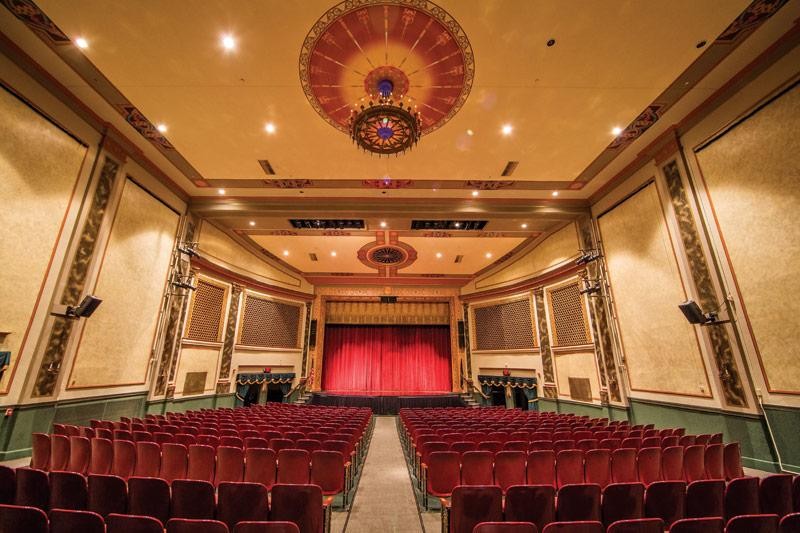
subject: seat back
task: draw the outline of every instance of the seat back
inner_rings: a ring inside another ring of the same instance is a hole
[[[49,483],[50,487],[49,496],[49,509],[85,510],[87,508],[88,496],[87,482],[83,475],[76,472],[57,471],[49,473]]]
[[[759,491],[760,513],[765,514],[775,514],[782,517],[793,512],[792,490],[792,474],[774,474],[765,477],[760,480]]]
[[[126,479],[134,475],[136,460],[136,449],[135,445],[132,441],[122,440],[113,440],[113,450],[112,473],[114,475]]]
[[[603,525],[599,522],[595,521],[571,521],[569,522],[554,522],[548,525],[543,531],[543,533],[604,533]]]
[[[50,533],[105,533],[105,524],[102,516],[92,512],[81,510],[60,510],[52,510],[49,517],[50,521]]]
[[[637,450],[632,448],[618,448],[612,452],[612,457],[611,470],[613,483],[625,483],[638,482],[638,474],[636,464],[636,456]]]
[[[139,477],[158,477],[160,471],[161,455],[161,448],[157,443],[149,441],[139,441],[135,443],[136,449],[136,461],[134,471],[134,476]]]
[[[725,479],[724,460],[723,456],[724,450],[724,446],[721,444],[710,444],[705,447],[704,459],[705,473],[706,479]]]
[[[307,451],[293,448],[279,450],[277,454],[277,461],[278,467],[277,482],[285,484],[308,484],[310,481],[310,455]]]
[[[88,475],[88,510],[98,514],[104,517],[111,513],[124,514],[127,510],[128,499],[127,492],[127,485],[124,479],[120,477],[112,475]]]
[[[320,486],[324,495],[335,495],[345,490],[345,475],[344,458],[340,452],[334,451],[326,451],[318,450],[311,453],[311,483]]]
[[[673,523],[670,533],[723,533],[725,524],[722,518],[717,517],[711,518],[690,518],[679,520]]]
[[[641,518],[639,519],[622,520],[614,523],[609,526],[606,533],[664,533],[664,524],[662,520],[658,518]]]
[[[687,488],[686,499],[686,517],[691,518],[720,517],[724,516],[724,498],[725,484],[724,480],[700,480],[690,483]]]
[[[795,533],[800,532],[800,512],[795,512],[795,513],[787,515],[782,518],[780,522],[780,533]],[[794,509],[798,509],[797,507]]]
[[[481,522],[473,528],[473,533],[538,533],[538,530],[534,524],[529,522]]]
[[[704,479],[706,478],[704,457],[705,453],[705,445],[695,444],[684,448],[684,472],[685,480],[688,482]]]
[[[51,450],[51,440],[50,435],[43,433],[32,433],[32,447],[30,467],[36,469],[45,471],[49,469]]]
[[[215,490],[213,485],[207,481],[184,479],[177,479],[172,482],[171,489],[172,489],[171,500],[171,517],[175,518],[192,519],[214,519],[216,506],[215,499]]]
[[[555,452],[548,450],[529,451],[526,470],[526,478],[528,484],[537,485],[541,484],[546,485],[555,485]]]
[[[600,521],[601,517],[601,489],[599,485],[593,484],[571,484],[559,488],[556,503],[556,516],[559,521]]]
[[[103,438],[92,438],[90,444],[90,460],[88,470],[88,474],[105,475],[111,474],[113,463],[113,441]]]
[[[744,473],[741,458],[741,451],[739,442],[732,442],[724,445],[723,458],[725,479],[729,480],[737,478],[744,477]]]
[[[452,494],[452,490],[460,484],[460,458],[457,452],[446,451],[448,452],[435,452],[431,453],[427,467],[427,490],[431,495],[443,497],[448,497]]]
[[[779,517],[773,514],[760,514],[758,515],[743,515],[732,518],[726,525],[726,533],[778,533]]]
[[[50,470],[55,471],[60,471],[67,470],[70,459],[70,441],[69,437],[65,435],[53,434],[51,438]]]
[[[4,533],[20,532],[31,533],[48,533],[48,519],[46,514],[38,508],[27,506],[23,506],[0,504],[0,531]]]
[[[684,480],[683,464],[684,458],[683,459],[684,448],[681,446],[670,446],[662,449],[661,458],[661,469],[662,479],[666,481],[679,481]]]
[[[488,451],[467,451],[461,457],[461,485],[491,485],[494,483],[493,474],[493,454]]]
[[[198,444],[196,445],[190,445],[188,449],[188,455],[187,478],[190,479],[213,482],[214,478],[215,460],[215,449],[208,445]]]
[[[300,531],[297,525],[292,522],[284,521],[254,522],[250,520],[245,522],[239,522],[232,533],[299,533]]]
[[[640,449],[637,455],[637,475],[640,482],[647,484],[661,480],[661,447],[648,447]]]
[[[505,493],[510,486],[517,485],[521,485],[525,484],[526,479],[525,465],[526,467],[526,453],[521,451],[500,451],[494,457],[494,478],[495,482],[501,489]]]
[[[244,481],[249,482],[260,483],[269,489],[276,483],[277,470],[276,455],[273,450],[265,448],[247,448],[245,451],[245,460]]]
[[[128,510],[130,514],[151,517],[156,519],[162,524],[166,524],[170,516],[170,489],[169,485],[165,480],[157,478],[139,477],[131,477],[128,481],[128,498],[129,506]]]
[[[187,477],[188,457],[188,450],[183,444],[171,443],[164,443],[161,447],[161,463],[159,477],[166,480],[167,482],[171,482],[176,479],[183,479]]]
[[[215,520],[208,519],[200,520],[180,518],[171,518],[168,522],[166,528],[166,533],[229,533],[228,527],[222,522]]]
[[[264,521],[268,519],[267,489],[258,483],[234,482],[223,482],[218,486],[217,519],[223,522],[231,529],[240,521]]]
[[[471,533],[477,524],[484,521],[503,521],[502,493],[499,487],[490,485],[482,486],[459,486],[454,489],[452,495],[452,505],[450,515],[451,533]]]
[[[276,484],[272,491],[272,505],[270,515],[270,520],[277,521],[287,521],[296,524],[301,533],[323,533],[323,512],[322,491],[318,485],[298,485]]]
[[[16,487],[16,476],[15,469],[5,465],[0,465],[0,504],[13,505],[14,503]]]
[[[219,486],[221,482],[242,482],[244,473],[244,454],[242,448],[230,446],[221,445],[217,448],[216,457],[215,486]]]
[[[685,511],[686,483],[679,481],[659,481],[650,484],[646,489],[645,498],[645,517],[652,518],[661,518],[664,522],[667,528],[671,527],[672,523],[685,517]]]
[[[583,451],[576,449],[570,449],[557,452],[556,459],[556,475],[557,485],[559,488],[570,484],[583,484],[584,478]]]
[[[16,471],[16,484],[14,504],[18,506],[36,507],[43,510],[47,510],[49,502],[49,482],[47,473],[42,471],[28,468],[18,468]]]
[[[607,486],[611,481],[611,452],[606,449],[592,449],[584,452],[584,478],[586,483],[598,484],[603,488]]]
[[[740,515],[759,514],[760,510],[759,497],[759,480],[755,477],[744,477],[734,479],[728,482],[726,486],[724,498],[724,517],[727,522],[733,517]]]
[[[640,519],[644,517],[644,504],[645,486],[641,483],[636,482],[634,483],[621,483],[611,484],[605,487],[602,497],[601,511],[603,523],[608,526],[615,522],[622,520],[627,520]]]
[[[107,533],[163,533],[164,529],[163,525],[156,519],[148,516],[144,516],[117,514],[110,514],[106,519]]]

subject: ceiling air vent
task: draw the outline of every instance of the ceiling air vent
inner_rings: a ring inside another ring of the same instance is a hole
[[[316,254],[314,253],[309,253],[309,257],[311,261],[315,262],[318,261],[318,258]]]
[[[270,175],[275,175],[275,172],[273,168],[268,160],[264,159],[265,160],[258,160],[258,162],[261,167],[265,173],[265,174]]]
[[[463,255],[457,255],[455,258],[454,263],[461,263],[463,259]]]
[[[508,161],[501,174],[501,176],[506,177],[511,176],[514,172],[519,164],[519,161]]]
[[[290,219],[289,221],[293,228],[298,229],[324,230],[365,229],[364,220],[360,219]]]
[[[453,231],[457,230],[470,231],[482,230],[489,221],[483,220],[412,220],[411,230],[432,230],[445,231],[443,230]]]

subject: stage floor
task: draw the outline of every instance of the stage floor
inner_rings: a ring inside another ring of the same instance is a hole
[[[311,404],[316,405],[342,406],[349,407],[370,407],[375,415],[395,415],[403,408],[459,407],[464,407],[465,405],[461,397],[456,393],[449,392],[435,393],[421,393],[383,394],[374,392],[368,393],[337,393],[332,391],[314,392],[311,399]]]
[[[348,391],[324,390],[320,394],[332,395],[355,396],[428,396],[451,395],[456,393],[449,391],[372,391],[368,392],[360,391]]]

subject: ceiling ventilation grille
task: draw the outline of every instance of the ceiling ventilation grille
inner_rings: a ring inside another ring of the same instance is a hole
[[[273,168],[268,160],[264,159],[265,160],[258,160],[258,162],[265,174],[270,175],[274,175],[276,174]]]
[[[474,231],[483,229],[489,221],[483,220],[412,220],[411,230],[435,230],[444,231],[442,230],[455,231],[459,230],[466,231]]]
[[[514,172],[519,164],[519,161],[508,161],[501,174],[501,176],[506,177],[511,176]]]
[[[455,258],[454,263],[461,263],[463,259],[463,255],[457,255]]]
[[[318,258],[316,254],[314,253],[309,253],[309,257],[311,261],[315,262],[318,261]]]
[[[325,230],[363,229],[365,228],[364,220],[360,219],[290,219],[289,221],[293,228],[298,229]]]

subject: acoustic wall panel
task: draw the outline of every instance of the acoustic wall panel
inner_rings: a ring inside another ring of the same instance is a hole
[[[709,397],[710,387],[694,326],[687,323],[677,306],[687,298],[680,275],[675,254],[655,183],[651,183],[600,217],[598,221],[609,273],[611,287],[618,316],[622,342],[632,390],[670,394]]]
[[[0,341],[0,351],[11,351],[11,365],[0,380],[0,395],[7,392],[18,361],[19,353],[30,334],[29,328],[51,260],[86,153],[86,148],[7,91],[0,87],[0,193],[0,300],[2,307],[0,314],[0,331],[11,333]]]
[[[587,345],[592,343],[589,331],[585,304],[576,281],[547,290],[549,309],[552,322],[553,347],[561,347]]]
[[[222,320],[225,312],[226,294],[226,287],[202,279],[197,281],[197,289],[193,292],[189,319],[185,337],[188,339],[209,342],[220,342]]]
[[[239,339],[239,344],[244,346],[295,349],[300,347],[301,306],[258,297],[247,293],[242,315]]]
[[[475,344],[475,351],[486,350],[498,351],[509,350],[534,349],[536,345],[533,329],[531,302],[529,297],[503,303],[488,305],[477,305],[473,307]]]
[[[115,215],[96,285],[92,292],[104,301],[92,317],[86,320],[68,380],[68,388],[109,387],[144,384],[166,281],[179,215],[128,178],[125,183],[120,202]]]
[[[743,311],[756,342],[759,359],[769,390],[773,392],[800,394],[800,367],[797,363],[800,329],[796,326],[800,312],[800,278],[797,274],[800,269],[800,139],[800,86],[796,85],[788,91],[699,151],[697,157],[731,266],[745,307]]]

